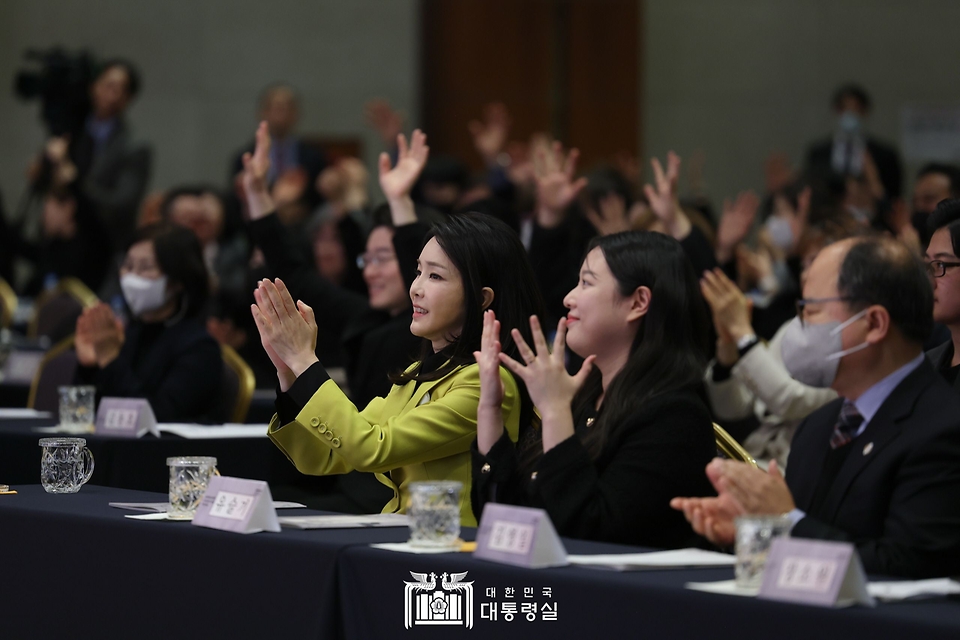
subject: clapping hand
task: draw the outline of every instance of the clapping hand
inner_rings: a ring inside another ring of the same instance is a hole
[[[107,304],[101,302],[94,306],[84,309],[77,321],[74,344],[78,361],[82,366],[97,366],[101,368],[105,367],[113,361],[119,354],[124,341],[124,328],[122,323]]]
[[[711,271],[705,271],[700,283],[701,291],[711,310],[713,320],[718,336],[718,359],[723,366],[732,366],[738,359],[736,344],[740,338],[754,333],[751,323],[752,317],[752,303],[742,292],[724,273],[719,267]]]
[[[543,446],[545,452],[573,435],[574,431],[571,404],[574,396],[584,383],[592,368],[595,356],[588,356],[578,372],[572,376],[565,370],[565,338],[567,330],[566,317],[559,320],[552,353],[548,347],[538,319],[531,315],[530,324],[536,352],[528,346],[519,330],[514,328],[511,334],[526,365],[521,364],[506,354],[499,354],[500,361],[511,371],[523,380],[532,401],[539,411],[543,420]]]
[[[668,234],[678,240],[682,240],[690,233],[692,226],[689,220],[680,207],[678,193],[679,170],[681,158],[671,150],[667,157],[667,168],[666,172],[657,157],[651,160],[656,186],[644,185],[644,191],[650,204],[651,209],[666,229]]]
[[[504,393],[503,381],[500,376],[500,363],[501,345],[499,341],[500,323],[491,309],[484,312],[480,351],[473,352],[478,365],[481,387],[480,399],[478,406],[478,450],[485,455],[500,438],[503,432],[503,424],[501,409]]]
[[[264,348],[277,370],[282,391],[287,391],[297,377],[318,360],[315,353],[318,330],[313,309],[301,301],[294,302],[284,283],[279,279],[274,282],[267,279],[261,281],[254,293],[256,304],[251,305],[251,311],[258,328]]]
[[[537,187],[537,223],[543,228],[555,228],[562,222],[565,210],[587,183],[586,177],[574,180],[580,150],[572,149],[565,155],[561,142],[555,142],[547,149],[539,147],[534,150],[534,171]]]
[[[240,180],[244,193],[244,197],[250,218],[254,220],[261,218],[275,209],[267,183],[267,177],[270,167],[270,152],[271,142],[266,121],[264,121],[259,124],[255,138],[255,148],[253,154],[244,153],[242,157],[243,169]]]

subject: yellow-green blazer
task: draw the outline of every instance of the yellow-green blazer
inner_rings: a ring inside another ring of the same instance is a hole
[[[456,480],[464,483],[460,505],[461,525],[476,526],[470,499],[471,471],[471,446],[475,437],[480,386],[478,365],[460,366],[442,379],[417,385],[413,382],[393,386],[386,398],[376,397],[360,412],[331,379],[319,388],[293,422],[281,426],[275,414],[267,434],[302,473],[313,475],[343,474],[354,470],[376,473],[378,480],[395,491],[394,496],[383,509],[384,513],[404,513],[407,509],[409,484],[414,481],[435,480]],[[517,384],[511,374],[501,367],[500,372],[504,387],[502,410],[505,429],[513,441],[517,441],[521,408]]]

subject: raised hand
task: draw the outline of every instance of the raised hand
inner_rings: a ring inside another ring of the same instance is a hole
[[[632,229],[631,224],[625,201],[622,196],[615,193],[610,193],[599,199],[599,212],[591,205],[585,206],[585,213],[588,220],[594,227],[600,235],[608,235]]]
[[[385,146],[391,146],[402,131],[404,118],[402,114],[392,108],[388,101],[379,98],[367,102],[364,109],[367,122],[380,136]]]
[[[115,360],[119,354],[124,342],[124,330],[122,322],[116,316],[107,304],[101,302],[94,306],[84,309],[77,321],[75,339],[75,348],[78,360],[83,366],[97,366],[101,368],[105,367]]]
[[[504,150],[510,130],[511,120],[509,112],[503,103],[498,102],[489,104],[484,108],[484,121],[473,120],[468,125],[468,129],[473,139],[475,148],[488,166],[496,164],[498,155]]]
[[[381,188],[389,202],[409,197],[410,192],[420,175],[429,157],[429,148],[426,143],[427,137],[421,130],[417,129],[412,133],[409,146],[405,137],[402,133],[397,135],[398,157],[396,165],[391,169],[389,155],[385,152],[380,154],[379,161],[379,179]]]
[[[754,191],[742,191],[732,203],[729,199],[724,200],[723,212],[718,225],[716,256],[719,264],[725,264],[732,259],[735,248],[747,236],[754,222],[760,202]]]
[[[644,185],[644,192],[650,204],[651,209],[666,229],[668,234],[678,240],[682,240],[689,234],[692,227],[689,220],[680,207],[677,188],[681,158],[671,150],[667,157],[667,168],[665,172],[658,158],[652,158],[651,163],[653,169],[655,186]]]
[[[571,403],[575,394],[582,386],[593,367],[595,356],[588,356],[578,372],[572,376],[566,371],[564,360],[565,353],[566,317],[559,321],[552,353],[548,347],[538,319],[531,315],[530,325],[536,351],[532,351],[517,328],[511,332],[525,366],[503,353],[499,354],[500,361],[511,371],[523,380],[532,401],[538,409],[543,420],[542,431],[543,446],[545,452],[573,435],[574,431]]]
[[[478,450],[485,455],[500,438],[503,432],[503,423],[501,409],[504,393],[503,383],[500,374],[500,361],[501,345],[499,341],[500,323],[491,309],[484,312],[480,351],[475,351],[473,354],[478,364],[481,387],[477,421],[478,439]]]
[[[250,307],[261,336],[261,342],[278,371],[282,388],[285,375],[290,383],[287,370],[296,378],[317,361],[315,352],[318,330],[313,310],[301,301],[294,302],[284,283],[279,279],[274,282],[267,279],[261,281],[254,293],[256,303]]]
[[[572,149],[565,155],[561,142],[554,142],[548,150],[538,146],[534,152],[534,170],[537,186],[537,223],[544,228],[554,228],[562,222],[565,210],[587,183],[587,178],[574,179],[579,153],[579,149]]]
[[[243,167],[240,183],[244,193],[244,199],[251,219],[258,219],[273,211],[275,207],[269,191],[267,181],[270,165],[270,152],[271,142],[266,121],[262,121],[259,125],[255,137],[255,148],[253,154],[244,153],[242,157]]]

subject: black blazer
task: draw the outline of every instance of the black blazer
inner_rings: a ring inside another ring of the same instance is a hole
[[[902,195],[902,165],[898,151],[893,147],[872,137],[867,137],[865,143],[868,151],[874,161],[887,198],[892,201]],[[834,173],[832,165],[832,157],[834,140],[830,138],[816,143],[809,148],[807,155],[805,172],[808,179],[822,181]]]
[[[701,545],[702,541],[692,531],[681,513],[670,508],[669,503],[673,497],[687,495],[716,495],[705,475],[705,467],[717,453],[710,414],[701,397],[692,389],[671,392],[651,400],[611,432],[597,460],[592,461],[580,438],[588,428],[583,420],[577,427],[577,436],[568,439],[541,456],[531,469],[537,473],[533,480],[529,469],[521,476],[516,448],[505,434],[484,457],[473,447],[472,503],[475,516],[480,519],[484,503],[492,501],[546,509],[560,536],[664,548],[675,548]]]
[[[797,428],[788,460],[787,482],[798,508],[808,513],[795,525],[792,534],[798,537],[849,541],[855,543],[867,572],[917,578],[960,574],[960,398],[926,360],[896,387],[861,434],[847,446],[852,447],[816,513],[809,511],[843,399],[836,400],[813,413]]]
[[[927,358],[936,371],[941,371],[949,368],[953,358],[954,351],[952,339],[948,339],[947,341],[927,351],[926,354]],[[957,376],[952,387],[960,392],[960,376]]]
[[[80,367],[77,376],[78,383],[97,385],[98,396],[135,397],[146,398],[150,403],[158,422],[212,422],[218,403],[223,365],[219,344],[207,333],[201,319],[187,318],[169,326],[147,325],[134,321],[127,326],[124,344],[118,357],[104,369],[93,367]]]

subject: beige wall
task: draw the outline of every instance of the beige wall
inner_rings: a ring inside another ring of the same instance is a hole
[[[11,88],[24,48],[59,45],[72,49],[88,47],[101,56],[123,55],[138,63],[144,79],[143,93],[129,115],[137,134],[154,144],[155,154],[152,188],[202,180],[225,183],[229,156],[250,138],[255,127],[255,100],[262,87],[278,79],[294,83],[303,93],[302,131],[332,135],[354,135],[364,138],[367,159],[372,161],[380,150],[378,138],[363,124],[362,105],[372,97],[383,96],[411,115],[417,114],[418,79],[417,44],[418,19],[417,0],[75,0],[0,0],[0,185],[8,210],[12,209],[23,188],[23,168],[29,156],[41,145],[44,133],[38,119],[39,105],[14,99]]]
[[[769,151],[777,149],[799,161],[808,142],[829,132],[833,126],[828,100],[835,86],[852,78],[866,86],[876,105],[869,125],[877,135],[895,143],[900,139],[900,109],[908,104],[960,105],[960,48],[956,45],[960,19],[960,2],[949,0],[644,0],[643,139],[646,154],[664,154],[671,148],[686,156],[699,147],[706,153],[705,177],[708,191],[715,201],[740,189],[763,187],[762,161]]]

